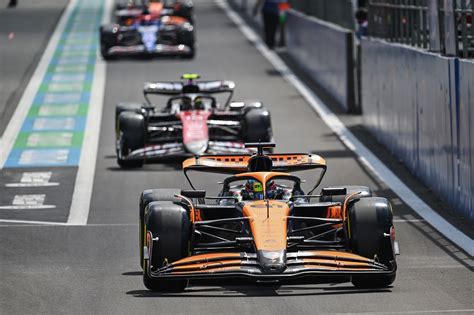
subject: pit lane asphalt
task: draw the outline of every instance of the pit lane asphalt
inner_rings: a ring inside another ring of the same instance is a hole
[[[1,79],[0,86],[0,136],[2,135],[10,118],[14,111],[23,91],[36,67],[47,42],[49,35],[54,29],[67,2],[66,0],[18,1],[18,6],[13,9],[7,9],[8,0],[0,0],[0,75]]]
[[[141,60],[121,60],[107,64],[107,81],[99,151],[88,226],[0,226],[0,313],[87,313],[134,314],[154,313],[165,314],[247,314],[358,313],[437,311],[451,311],[474,310],[472,260],[423,222],[382,184],[377,181],[337,139],[291,85],[286,83],[272,67],[244,37],[213,1],[196,1],[197,34],[199,46],[196,59],[192,61],[176,59]],[[166,187],[187,187],[178,164],[147,165],[141,170],[123,171],[116,166],[114,148],[114,107],[116,102],[142,100],[142,82],[149,80],[175,80],[184,72],[198,72],[205,79],[231,79],[237,82],[236,100],[260,98],[271,111],[278,151],[315,151],[326,156],[329,168],[323,185],[361,184],[371,186],[376,194],[388,196],[394,204],[397,234],[402,254],[398,259],[399,269],[394,287],[377,291],[356,290],[349,284],[286,285],[279,287],[245,285],[225,282],[220,285],[192,286],[184,293],[168,295],[148,292],[143,285],[138,260],[137,229],[139,193],[144,189]]]

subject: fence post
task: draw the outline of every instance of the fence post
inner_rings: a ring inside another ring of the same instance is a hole
[[[241,7],[242,11],[247,12],[247,0],[242,0]]]
[[[430,51],[435,52],[441,52],[441,39],[440,35],[439,14],[439,8],[437,0],[428,1],[428,11],[429,29]]]
[[[457,56],[457,35],[454,10],[454,0],[444,0],[444,23],[445,41],[444,45],[445,49],[445,54],[449,56]]]

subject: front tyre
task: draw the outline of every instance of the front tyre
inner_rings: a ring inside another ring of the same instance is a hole
[[[350,247],[354,253],[367,258],[373,259],[391,268],[396,268],[395,255],[394,256],[392,235],[393,223],[393,217],[391,207],[387,199],[378,197],[371,197],[367,198],[362,198],[353,202],[349,207],[349,218],[347,223],[350,237],[349,241]],[[390,285],[395,281],[396,273],[390,275],[352,276],[351,282],[357,287],[364,288],[382,288]]]
[[[143,269],[143,259],[144,255],[143,250],[145,235],[145,210],[148,205],[152,202],[157,201],[172,201],[176,199],[175,196],[180,194],[180,189],[149,189],[144,191],[143,191],[140,197],[139,208],[139,241],[140,261],[140,265]]]
[[[144,267],[143,280],[144,284],[148,289],[153,291],[176,292],[184,291],[187,285],[188,280],[176,280],[153,278],[148,275],[148,268],[154,271],[163,266],[181,259],[188,255],[190,236],[190,222],[188,212],[180,206],[172,202],[164,201],[157,201],[149,204],[146,209],[145,222],[145,230],[152,236],[146,238],[146,245],[149,250],[149,256],[143,263]]]

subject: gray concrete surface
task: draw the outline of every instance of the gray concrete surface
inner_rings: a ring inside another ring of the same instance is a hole
[[[43,51],[47,44],[50,36],[55,27],[68,0],[19,0],[17,8],[7,9],[8,0],[0,0],[0,136],[1,136],[22,95],[23,90],[28,82],[40,59]]]
[[[422,221],[403,221],[407,219],[419,219],[412,210],[403,205],[393,193],[375,179],[339,141],[291,85],[287,84],[272,67],[242,35],[211,0],[196,1],[197,34],[199,46],[196,59],[191,61],[176,59],[138,60],[122,60],[108,63],[104,111],[95,179],[88,227],[26,226],[1,226],[0,232],[0,313],[11,314],[54,313],[83,314],[278,314],[440,312],[473,312],[473,261]],[[261,98],[272,112],[275,136],[279,151],[315,151],[326,156],[329,168],[323,185],[360,184],[371,186],[377,194],[388,196],[394,203],[397,234],[402,253],[399,259],[399,271],[393,287],[379,291],[356,290],[349,284],[294,284],[275,287],[248,285],[224,282],[218,285],[191,285],[184,294],[161,294],[148,292],[143,285],[138,259],[138,196],[143,189],[165,187],[187,187],[178,165],[169,164],[147,165],[142,169],[125,171],[118,168],[115,161],[113,115],[115,102],[141,100],[142,82],[148,80],[174,80],[186,72],[197,72],[207,79],[231,79],[237,82],[236,98]]]

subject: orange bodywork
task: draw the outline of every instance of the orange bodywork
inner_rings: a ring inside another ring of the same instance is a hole
[[[286,249],[287,241],[287,220],[290,210],[286,202],[271,200],[259,200],[246,203],[243,208],[243,213],[244,217],[248,217],[257,250],[277,251]],[[252,173],[244,173],[236,175],[236,177],[252,177],[262,183],[264,195],[266,194],[266,183],[272,178],[276,176],[283,176],[287,175],[286,173],[272,172],[254,172]]]
[[[158,278],[203,279],[210,277],[220,277],[224,278],[229,276],[246,277],[254,279],[279,279],[311,275],[332,274],[346,275],[379,273],[380,274],[393,274],[396,270],[396,266],[389,266],[378,262],[376,258],[372,259],[348,252],[341,246],[334,249],[324,250],[296,250],[292,247],[299,236],[288,235],[288,220],[297,220],[302,218],[291,212],[290,207],[292,203],[287,200],[264,200],[245,200],[236,204],[236,210],[242,210],[242,217],[238,221],[247,221],[251,231],[251,237],[242,237],[235,241],[236,246],[247,246],[247,242],[253,242],[255,251],[247,251],[236,252],[223,247],[221,252],[196,251],[198,254],[165,264],[154,272],[149,265],[147,271],[150,276]],[[236,174],[224,182],[224,189],[230,189],[230,183],[237,181],[246,181],[251,178],[262,184],[263,196],[267,196],[267,185],[272,179],[295,178],[286,171],[294,171],[321,168],[325,171],[326,161],[318,155],[302,154],[266,154],[272,161],[274,171],[248,172],[248,165],[251,155],[226,156],[205,156],[190,158],[183,162],[183,170],[209,171]],[[334,228],[341,227],[345,223],[349,224],[347,215],[349,200],[359,194],[358,192],[346,197],[342,204],[331,203],[323,213],[321,220],[325,222],[321,226],[328,224]],[[190,218],[192,223],[202,220],[200,210],[195,208],[190,198],[181,197],[190,205]],[[148,248],[152,249],[151,236],[146,238]],[[201,226],[209,225],[211,221],[201,222]]]
[[[286,202],[270,200],[260,200],[258,201],[246,203],[243,209],[243,215],[249,218],[249,222],[252,232],[257,250],[276,251],[286,250],[287,244],[287,220],[290,210]]]
[[[214,155],[212,156],[204,156],[196,158],[195,157],[186,159],[183,163],[183,170],[192,169],[197,169],[205,167],[213,168],[215,173],[219,168],[237,172],[245,172],[247,169],[249,160],[251,157],[250,155],[232,156],[224,156]],[[268,155],[272,160],[274,167],[293,167],[298,166],[313,165],[316,167],[326,165],[326,161],[321,157],[317,155],[299,154],[272,154]]]
[[[218,259],[222,260],[223,258],[232,259],[236,259],[240,257],[241,257],[240,253],[228,253],[224,255],[221,253],[210,253],[208,254],[204,254],[196,255],[184,258],[179,261],[179,264],[199,263],[203,263],[212,261],[216,259]],[[177,263],[172,263],[171,265],[173,266],[178,265]]]
[[[185,18],[177,16],[164,16],[162,19],[162,23],[166,24],[167,25],[178,25],[186,23],[188,20]]]

